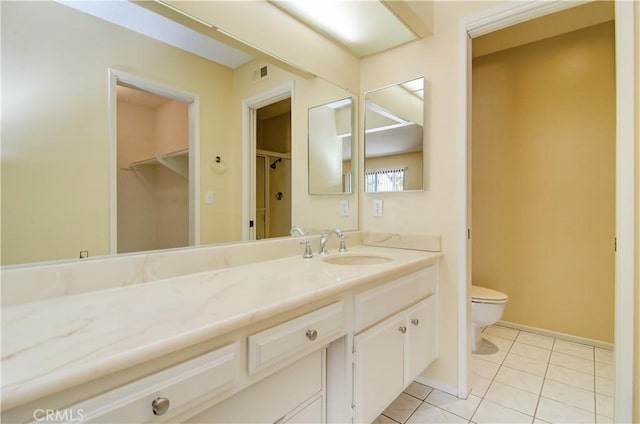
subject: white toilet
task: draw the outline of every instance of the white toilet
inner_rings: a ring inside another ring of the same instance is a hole
[[[498,321],[502,315],[506,304],[508,300],[508,296],[504,293],[491,289],[479,286],[472,285],[471,293],[472,303],[472,310],[471,314],[472,326],[472,350],[475,354],[479,350],[482,344],[482,337],[481,333],[484,328]]]

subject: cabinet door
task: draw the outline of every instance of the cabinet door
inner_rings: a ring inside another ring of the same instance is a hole
[[[414,306],[407,311],[407,332],[405,354],[405,385],[407,385],[427,367],[437,356],[437,305],[436,296],[430,296]]]
[[[356,422],[370,423],[401,393],[404,387],[403,376],[403,368],[404,334],[402,329],[406,330],[405,315],[397,315],[386,320],[358,335],[354,338],[356,359],[355,374],[354,396],[356,412]]]

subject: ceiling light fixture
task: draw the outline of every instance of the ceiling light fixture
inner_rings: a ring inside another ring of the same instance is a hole
[[[411,31],[391,12],[379,1],[310,0],[270,0],[272,4],[316,30],[341,43],[358,56],[365,56],[385,50],[403,43],[417,39],[416,35]]]

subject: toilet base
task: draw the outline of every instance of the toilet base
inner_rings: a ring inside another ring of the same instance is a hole
[[[471,337],[472,345],[472,353],[477,353],[479,352],[482,345],[482,331],[484,327],[473,325]]]

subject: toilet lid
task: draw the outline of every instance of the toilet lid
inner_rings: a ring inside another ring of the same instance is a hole
[[[508,296],[504,293],[491,289],[479,286],[472,285],[471,296],[473,301],[481,302],[486,303],[502,303],[508,301]]]

